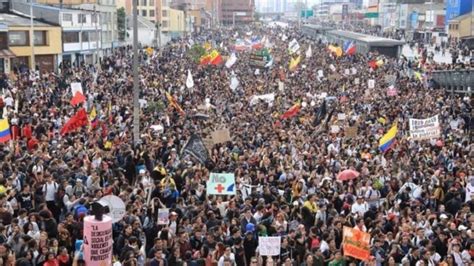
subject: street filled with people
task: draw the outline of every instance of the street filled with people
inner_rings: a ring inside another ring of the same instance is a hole
[[[375,52],[363,54],[307,37],[296,26],[287,28],[245,27],[234,29],[221,28],[175,40],[160,48],[139,48],[139,141],[134,141],[132,46],[117,48],[97,64],[62,63],[55,74],[17,68],[1,78],[3,118],[1,126],[0,225],[0,265],[87,265],[82,246],[84,230],[83,220],[90,212],[92,203],[108,195],[115,195],[125,203],[124,215],[113,225],[113,261],[100,265],[218,265],[333,265],[471,266],[474,253],[474,187],[472,129],[472,104],[470,96],[452,93],[436,86],[430,79],[430,70],[468,68],[468,65],[437,64],[424,56],[415,62],[403,57],[391,58]],[[426,120],[436,121],[437,130],[413,136],[411,119]],[[231,186],[212,185],[223,179]],[[264,60],[262,65],[256,65],[256,58]]]

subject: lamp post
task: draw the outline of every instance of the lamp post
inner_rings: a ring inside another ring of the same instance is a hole
[[[31,67],[34,72],[36,69],[35,57],[34,38],[34,28],[33,9],[33,0],[30,0],[30,33],[31,51],[32,52],[31,59]]]

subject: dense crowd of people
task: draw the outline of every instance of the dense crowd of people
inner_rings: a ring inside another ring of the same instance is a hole
[[[83,232],[83,219],[90,209],[90,204],[106,195],[117,195],[127,206],[124,218],[113,225],[113,265],[306,265],[427,265],[472,266],[474,217],[474,190],[472,130],[472,104],[469,97],[450,94],[413,74],[437,66],[423,66],[403,58],[386,58],[376,53],[335,56],[319,40],[310,40],[294,28],[254,28],[236,31],[223,29],[172,42],[152,53],[140,50],[140,143],[133,143],[133,100],[132,55],[130,47],[118,48],[98,65],[62,65],[58,73],[16,73],[2,78],[4,115],[9,121],[13,140],[3,144],[1,149],[0,204],[0,265],[84,265],[80,244]],[[237,38],[250,38],[254,36],[266,39],[274,61],[273,66],[257,71],[249,64],[250,50],[237,53],[237,61],[232,67],[200,65],[188,55],[190,43],[201,44],[209,41],[224,56],[229,55]],[[71,105],[71,82],[81,82],[86,98],[84,107],[97,112],[97,123],[63,135],[59,131],[80,107]],[[206,140],[212,131],[223,128],[229,129],[232,141],[208,146],[212,164],[203,165],[181,150],[193,133]],[[342,230],[345,225],[371,234],[370,257],[366,262],[344,255]],[[441,134],[438,139],[415,141],[409,138],[408,118],[423,118],[439,115]],[[206,194],[206,183],[210,173],[234,173],[238,193],[232,196],[210,195]],[[279,256],[260,256],[258,237],[281,236],[281,250]],[[396,142],[385,154],[378,150],[378,140],[394,123],[398,123]],[[288,41],[298,39],[302,60],[293,72],[288,69]],[[361,174],[350,181],[337,180],[337,174],[348,168]],[[387,96],[386,75],[395,76],[396,96]],[[275,100],[250,104],[251,96],[275,93]],[[170,208],[168,224],[160,225],[157,221],[159,208]],[[294,117],[279,119],[297,101],[302,108]],[[186,114],[169,104],[165,92],[173,96]],[[194,87],[186,88],[187,70],[192,72]],[[231,76],[238,78],[239,86],[232,90],[229,85]],[[322,102],[327,102],[327,114],[320,120]],[[382,60],[384,64],[369,68],[370,60]],[[376,80],[374,88],[367,88],[368,79]],[[356,134],[346,134],[347,127],[356,128]],[[312,49],[312,57],[304,57],[309,45]],[[197,118],[196,114],[205,114],[205,118]]]

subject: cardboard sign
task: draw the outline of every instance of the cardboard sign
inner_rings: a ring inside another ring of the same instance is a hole
[[[340,132],[340,127],[336,125],[332,125],[331,128],[331,133],[336,134]]]
[[[354,80],[354,84],[357,85],[361,84],[360,83],[360,79],[359,78],[355,78]]]
[[[350,70],[349,69],[345,69],[344,72],[345,75],[350,75]]]
[[[338,113],[337,118],[339,120],[345,120],[346,118],[346,117],[345,113]]]
[[[276,256],[280,254],[281,244],[281,238],[282,237],[279,236],[275,237],[259,237],[258,240],[258,246],[259,254],[262,256]]]
[[[85,94],[83,93],[82,84],[79,82],[74,82],[70,84],[71,88],[71,92],[73,96],[77,93],[75,92],[80,92],[81,94]]]
[[[206,185],[207,190],[206,190],[208,195],[235,195],[236,193],[235,180],[235,175],[232,173],[210,173],[209,182],[208,180]]]
[[[358,132],[358,128],[355,126],[351,127],[346,127],[344,133],[346,137],[350,138],[354,138],[356,137]]]
[[[323,78],[324,76],[323,70],[319,70],[317,71],[318,75],[319,78]]]
[[[368,88],[371,89],[375,88],[375,80],[371,79],[369,80],[368,81]]]
[[[438,115],[425,119],[409,119],[410,137],[414,140],[436,139],[440,137],[440,127],[439,122]]]
[[[365,261],[369,260],[370,254],[370,245],[369,247],[370,239],[370,234],[357,229],[344,226],[343,231],[343,240],[342,244],[344,252],[344,256],[348,256]]]
[[[280,81],[278,81],[278,88],[280,92],[283,92],[284,90],[284,83]]]
[[[297,40],[295,39],[293,39],[289,44],[289,45],[288,49],[289,47],[290,54],[296,53],[300,48],[300,46]]]
[[[203,138],[202,140],[204,145],[209,151],[212,150],[214,143],[211,138]]]
[[[160,208],[158,211],[158,219],[157,224],[160,225],[167,225],[169,222],[169,209],[167,208]]]
[[[113,239],[112,234],[112,219],[108,216],[103,216],[102,221],[96,220],[94,216],[86,216],[84,219],[83,248],[84,254],[84,258],[86,265],[97,266],[110,265],[112,258]]]
[[[226,142],[231,141],[230,133],[228,129],[223,129],[221,130],[217,130],[211,133],[211,138],[213,142],[213,144],[225,143]]]
[[[352,75],[356,75],[357,73],[357,69],[353,67],[352,66],[351,71]]]

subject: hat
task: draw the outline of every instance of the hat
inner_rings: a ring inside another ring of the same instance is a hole
[[[252,223],[248,223],[246,226],[246,233],[250,233],[249,232],[253,233],[255,230],[255,225]]]
[[[144,174],[146,172],[145,169],[140,169],[139,172],[139,174]]]
[[[466,226],[461,224],[461,225],[458,226],[458,230],[461,231],[467,230],[469,228],[467,227]]]
[[[176,216],[177,216],[177,213],[173,211],[170,213],[170,217],[171,215]]]
[[[299,202],[295,200],[296,201],[293,201],[292,205],[296,207],[299,205]]]
[[[448,216],[445,214],[441,214],[439,218],[442,219],[448,219]]]

